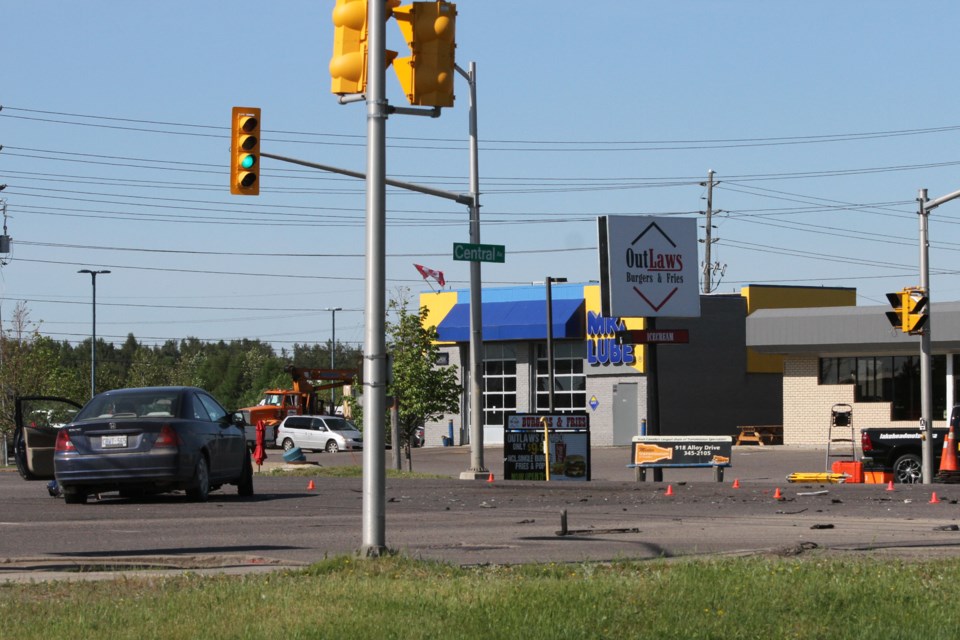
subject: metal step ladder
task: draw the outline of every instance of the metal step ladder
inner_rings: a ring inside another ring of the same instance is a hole
[[[844,403],[833,404],[827,433],[825,471],[831,472],[831,458],[842,458],[857,461],[857,445],[853,423],[852,406]]]

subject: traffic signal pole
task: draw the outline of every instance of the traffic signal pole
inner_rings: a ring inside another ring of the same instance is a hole
[[[385,86],[386,2],[367,2],[368,54],[366,103],[367,109],[366,243],[364,376],[363,411],[364,435],[362,498],[362,546],[359,553],[368,557],[378,557],[386,553],[385,526],[385,467],[386,363],[385,324],[386,308],[385,293],[386,163],[385,158],[386,122],[388,115]]]
[[[921,377],[921,429],[924,435],[921,442],[922,464],[922,482],[929,485],[933,480],[933,458],[931,441],[932,433],[932,358],[931,354],[932,310],[929,281],[929,241],[928,220],[930,211],[947,202],[960,197],[960,190],[954,192],[933,200],[928,200],[927,189],[920,189],[918,199],[920,266],[920,286],[927,298],[928,316],[924,330],[921,335],[920,373]]]

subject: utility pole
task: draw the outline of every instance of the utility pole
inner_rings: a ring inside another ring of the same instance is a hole
[[[705,247],[703,273],[703,293],[707,294],[711,293],[712,288],[711,275],[713,269],[711,251],[712,244],[717,241],[712,238],[712,216],[713,212],[712,197],[712,193],[714,184],[714,172],[712,169],[708,171],[708,179],[705,185],[707,188],[707,199],[705,233],[705,239],[700,241],[705,243]]]

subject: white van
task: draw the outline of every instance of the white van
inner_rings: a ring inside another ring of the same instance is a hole
[[[299,446],[302,450],[323,451],[334,453],[343,450],[362,450],[363,446],[362,435],[353,423],[341,417],[329,416],[292,415],[286,417],[277,429],[276,445],[287,451]]]

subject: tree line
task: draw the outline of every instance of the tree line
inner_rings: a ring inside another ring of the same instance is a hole
[[[354,369],[361,373],[362,349],[346,344],[295,344],[278,352],[267,342],[246,339],[211,343],[190,337],[177,341],[171,340],[155,345],[143,344],[131,333],[121,345],[98,339],[96,343],[96,389],[98,393],[114,388],[177,385],[197,386],[210,392],[230,411],[256,404],[264,390],[271,388],[291,388],[290,374],[283,371],[286,365],[311,368],[329,368],[331,348],[335,347],[335,361],[337,369]],[[9,324],[0,327],[0,433],[11,433],[14,419],[14,396],[41,395],[65,397],[83,403],[90,397],[91,377],[91,339],[75,344],[40,335],[39,324],[31,321],[26,304],[17,304]]]
[[[141,344],[131,332],[120,346],[100,339],[96,343],[96,392],[129,387],[180,385],[200,387],[210,392],[230,411],[257,404],[266,389],[292,387],[291,375],[283,370],[288,364],[301,368],[329,368],[333,349],[337,369],[353,369],[362,378],[363,349],[342,343],[296,344],[277,353],[269,343],[247,339],[209,343],[192,337],[156,345]],[[409,291],[401,289],[388,304],[389,319],[384,327],[391,374],[386,394],[396,400],[397,437],[407,445],[415,429],[446,414],[459,413],[461,390],[457,366],[438,366],[437,328],[426,325],[427,307],[413,308]],[[18,304],[7,327],[0,322],[0,434],[11,434],[14,426],[15,397],[33,395],[65,397],[81,403],[90,398],[91,339],[75,345],[39,334],[39,324],[31,322],[25,302]],[[362,422],[362,385],[355,385],[352,398],[347,399],[358,427]]]

